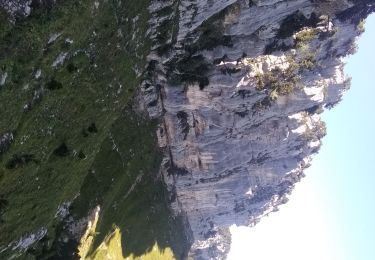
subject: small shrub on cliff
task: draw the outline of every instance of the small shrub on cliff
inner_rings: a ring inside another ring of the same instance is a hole
[[[261,110],[266,109],[270,107],[272,103],[272,101],[270,97],[266,97],[262,99],[257,101],[257,103],[256,101],[252,107],[252,110],[258,111]]]
[[[297,48],[301,48],[305,45],[312,40],[317,37],[317,31],[314,29],[307,29],[302,31],[298,33],[297,32],[296,39],[296,46]]]
[[[299,59],[298,63],[298,67],[299,71],[306,70],[312,70],[317,67],[317,61],[316,61],[314,53],[312,53],[308,51],[307,51],[303,53],[301,58]]]
[[[290,76],[295,75],[299,72],[300,72],[304,70],[311,70],[317,67],[317,62],[315,59],[315,54],[308,50],[304,52],[303,52],[301,56],[297,61],[297,57],[293,56],[288,56],[287,59],[289,66],[286,71],[286,74]]]
[[[273,91],[277,91],[275,92],[279,95],[286,95],[292,92],[294,88],[295,84],[295,81],[291,79],[288,80],[290,81],[280,81],[276,82],[273,86]]]
[[[357,28],[358,34],[362,34],[365,30],[365,20],[363,20],[365,19],[361,20],[357,26]]]
[[[269,72],[263,73],[265,74],[258,73],[255,75],[256,85],[257,90],[269,89],[269,97],[273,100],[277,99],[278,96],[282,95],[286,95],[292,92],[297,81],[296,78],[296,74],[290,70],[283,71],[277,68],[275,68]]]

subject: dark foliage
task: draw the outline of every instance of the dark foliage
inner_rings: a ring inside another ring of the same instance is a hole
[[[85,159],[86,157],[86,156],[82,150],[80,150],[78,154],[78,158],[81,159]]]
[[[284,42],[280,43],[276,40],[274,40],[274,41],[267,45],[266,46],[264,52],[265,55],[268,55],[275,51],[287,51],[293,46],[286,45]]]
[[[301,12],[298,11],[286,17],[282,22],[278,32],[277,37],[278,38],[284,39],[291,36],[296,32],[303,28],[304,27],[315,27],[319,21],[319,19],[315,13],[311,14],[310,18],[306,18]]]
[[[55,90],[60,89],[63,87],[62,83],[53,78],[46,84],[47,89],[51,90]]]
[[[189,117],[187,113],[183,111],[180,111],[177,113],[178,123],[182,133],[184,136],[184,140],[186,139],[188,132],[189,134],[190,127],[188,121],[188,117]]]
[[[30,154],[20,153],[22,154],[14,154],[11,159],[9,159],[5,166],[6,166],[7,169],[14,169],[25,166],[27,164],[31,162],[33,162],[37,163],[39,162],[35,159],[34,155]]]
[[[314,106],[307,109],[305,111],[311,115],[317,113],[321,108],[321,106],[319,105],[314,105]]]
[[[88,129],[88,132],[93,133],[97,133],[98,131],[98,130],[94,122],[88,127],[87,131]]]
[[[70,152],[66,144],[63,142],[62,144],[53,151],[53,154],[57,156],[64,157],[68,156],[70,153]]]
[[[272,99],[268,96],[258,101],[253,105],[252,110],[256,112],[265,108],[269,108],[272,104]]]
[[[76,71],[77,71],[78,68],[73,63],[69,63],[67,66],[67,68],[68,72],[72,73]]]

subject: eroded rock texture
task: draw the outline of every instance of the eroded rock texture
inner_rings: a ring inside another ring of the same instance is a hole
[[[303,170],[310,165],[311,156],[319,150],[321,139],[325,134],[325,126],[318,115],[326,108],[330,108],[337,104],[351,83],[343,73],[343,57],[355,50],[355,39],[361,32],[361,22],[373,8],[373,1],[252,0],[248,1],[224,0],[217,1],[203,0],[187,1],[154,1],[150,8],[153,15],[151,26],[154,42],[154,50],[149,56],[148,78],[143,84],[142,89],[149,114],[153,117],[162,117],[163,121],[159,129],[159,143],[166,151],[163,163],[165,180],[175,197],[173,204],[174,211],[186,213],[194,243],[189,254],[196,259],[224,259],[230,247],[229,226],[233,224],[242,225],[251,225],[286,201],[295,184],[303,177]]]

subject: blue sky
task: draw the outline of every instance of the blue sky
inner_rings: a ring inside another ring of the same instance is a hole
[[[255,259],[259,260],[375,260],[375,254],[375,77],[375,15],[371,15],[366,21],[365,32],[358,41],[359,50],[356,54],[348,58],[345,70],[346,74],[352,77],[352,87],[345,95],[343,101],[332,110],[324,112],[322,117],[327,125],[328,133],[323,141],[323,145],[318,155],[314,159],[310,168],[306,172],[307,177],[298,183],[287,204],[282,206],[279,212],[270,215],[253,228],[236,227],[232,229],[233,233],[232,248],[227,260]]]

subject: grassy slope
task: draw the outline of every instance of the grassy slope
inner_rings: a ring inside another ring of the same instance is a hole
[[[8,152],[0,155],[0,194],[8,203],[1,216],[0,235],[0,246],[4,246],[24,235],[43,227],[48,227],[48,246],[55,239],[56,211],[61,203],[71,200],[80,193],[73,206],[73,214],[78,217],[84,216],[90,209],[98,204],[103,204],[98,226],[99,234],[94,241],[94,248],[99,245],[115,224],[122,229],[122,240],[129,250],[123,248],[123,255],[132,253],[139,255],[148,250],[157,242],[162,247],[170,246],[182,236],[175,236],[172,228],[177,228],[179,222],[170,220],[162,184],[154,176],[158,161],[153,132],[155,125],[137,117],[129,110],[123,114],[123,108],[129,101],[140,80],[134,72],[134,68],[143,68],[149,45],[145,37],[148,15],[147,10],[148,0],[128,1],[99,1],[99,7],[95,9],[93,1],[85,0],[76,1],[68,0],[61,3],[50,11],[43,10],[29,18],[14,25],[7,23],[4,15],[0,14],[0,69],[9,75],[6,84],[0,88],[0,134],[9,131],[15,132],[15,141]],[[61,52],[68,52],[68,57],[62,66],[52,69],[51,64]],[[143,174],[142,180],[124,201],[124,194],[139,174]],[[34,159],[26,164],[23,160],[10,167],[13,158],[27,154]],[[65,143],[69,152],[61,156],[54,154],[54,150]],[[53,33],[63,33],[53,44],[46,44]],[[152,223],[145,225],[146,217],[155,216]],[[42,72],[41,77],[35,80],[34,74],[40,68]],[[120,153],[113,149],[113,139],[118,145]],[[43,93],[42,98],[34,98],[36,92]],[[24,111],[25,104],[31,104],[31,109]],[[73,40],[72,45],[66,42],[67,38]],[[89,127],[94,123],[98,131]]]
[[[72,206],[74,213],[84,212],[98,204],[103,205],[101,217],[96,226],[93,245],[88,255],[96,259],[101,259],[95,250],[104,240],[108,240],[107,236],[109,231],[115,230],[114,225],[121,231],[122,254],[127,257],[131,255],[145,257],[145,252],[150,252],[156,243],[161,250],[171,248],[178,257],[185,253],[187,245],[180,219],[172,217],[167,201],[167,196],[161,179],[155,174],[158,170],[160,159],[155,148],[152,144],[155,142],[154,129],[154,123],[148,123],[132,113],[126,113],[111,128],[110,137],[104,141],[101,150],[98,154],[89,174],[86,178],[80,195]],[[88,199],[93,205],[87,205]],[[116,149],[112,150],[115,144]]]

